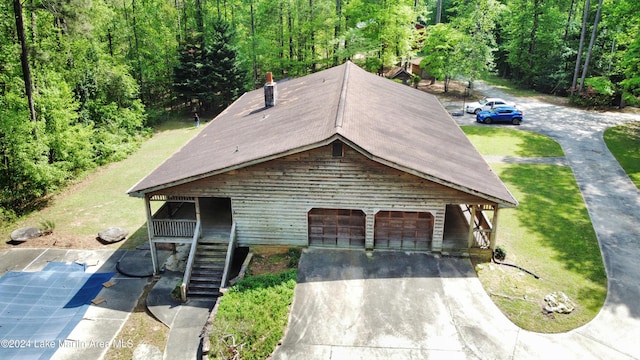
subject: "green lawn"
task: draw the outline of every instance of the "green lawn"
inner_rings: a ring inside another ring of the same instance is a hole
[[[634,122],[607,129],[604,134],[604,139],[608,148],[616,158],[625,171],[638,188],[640,188],[640,122]]]
[[[523,157],[548,157],[565,156],[559,144],[546,136],[531,132],[505,128],[474,126],[461,126],[462,129],[481,154],[486,155],[493,155]]]
[[[583,199],[570,168],[564,166],[520,164],[495,164],[490,164],[519,202],[519,206],[514,209],[502,209],[500,215],[497,244],[507,251],[506,262],[517,264],[539,275],[540,280],[513,268],[487,263],[476,264],[478,275],[486,290],[505,315],[521,328],[539,332],[561,332],[576,328],[593,319],[600,309],[606,297],[607,281],[599,246]],[[475,129],[470,137],[483,154],[499,155],[520,154],[519,156],[557,156],[560,147],[556,145],[548,145],[552,140],[542,136],[515,130],[504,130],[491,127]],[[576,302],[576,309],[571,314],[548,316],[541,312],[544,295],[561,290]],[[498,143],[494,139],[503,139],[504,143]]]
[[[83,239],[76,242],[82,245],[86,243],[100,245],[95,239],[99,231],[112,226],[124,227],[131,235],[128,241],[124,244],[124,248],[131,248],[147,239],[145,222],[146,218],[143,201],[141,199],[129,197],[125,192],[129,189],[203,128],[195,129],[190,119],[168,121],[157,129],[153,137],[143,143],[140,149],[123,161],[100,168],[61,193],[55,196],[48,207],[23,218],[16,223],[2,228],[2,234],[5,239],[9,239],[9,233],[15,228],[26,226],[36,226],[45,221],[52,221],[55,225],[55,235],[60,238]],[[8,246],[2,242],[0,248]]]

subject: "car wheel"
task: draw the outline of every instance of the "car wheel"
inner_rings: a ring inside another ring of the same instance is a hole
[[[489,117],[488,117],[484,119],[484,123],[486,124],[490,124],[492,123],[492,119]]]
[[[517,118],[515,118],[512,120],[512,124],[515,125],[520,125],[520,123],[521,119]]]
[[[478,108],[474,110],[474,114],[477,114],[482,110]]]

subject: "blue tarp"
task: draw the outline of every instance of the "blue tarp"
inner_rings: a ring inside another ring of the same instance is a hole
[[[98,294],[102,288],[102,284],[110,279],[115,273],[85,273],[85,264],[51,262],[40,272],[9,272],[0,277],[0,359],[49,359],[83,317],[91,302]]]

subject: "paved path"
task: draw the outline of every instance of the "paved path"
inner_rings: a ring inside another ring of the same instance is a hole
[[[374,252],[376,268],[372,268],[364,253],[343,251],[335,253],[313,250],[304,253],[301,262],[302,281],[297,285],[289,323],[283,344],[274,353],[273,359],[426,359],[640,359],[640,225],[640,194],[605,146],[602,135],[606,128],[629,121],[640,121],[640,116],[614,113],[584,111],[527,100],[516,99],[479,83],[479,89],[488,96],[498,96],[516,102],[525,112],[525,120],[519,129],[538,132],[550,136],[559,142],[565,152],[565,158],[551,159],[554,164],[571,166],[581,190],[601,247],[608,276],[608,295],[604,307],[594,320],[580,328],[563,334],[539,334],[520,329],[503,316],[483,289],[468,260],[444,258],[423,259],[417,263],[433,263],[430,268],[418,269],[403,265],[416,263],[411,254],[398,253],[392,256]],[[470,115],[455,118],[460,125],[475,125],[474,118]],[[393,275],[381,273],[386,268],[407,272]],[[523,159],[496,158],[491,160],[519,162]]]
[[[479,82],[477,89],[487,96],[493,96],[516,102],[525,114],[525,120],[519,128],[544,134],[559,142],[565,153],[567,163],[572,169],[583,196],[600,244],[608,277],[608,295],[604,307],[595,319],[586,325],[567,334],[554,336],[529,334],[516,342],[516,349],[526,348],[528,339],[542,339],[553,344],[561,339],[560,348],[567,339],[580,343],[587,342],[597,348],[614,350],[620,359],[627,357],[640,359],[640,256],[640,193],[619,165],[604,143],[603,133],[607,128],[623,123],[640,120],[640,116],[615,112],[601,112],[587,111],[554,105],[532,100],[515,98]],[[469,115],[455,119],[462,125],[475,124],[473,116]],[[603,353],[595,353],[594,358],[600,357]]]

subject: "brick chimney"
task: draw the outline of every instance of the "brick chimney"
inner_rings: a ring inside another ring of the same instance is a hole
[[[272,107],[276,105],[277,91],[276,83],[273,80],[272,73],[267,71],[266,78],[266,82],[264,86],[265,104],[266,108]]]

